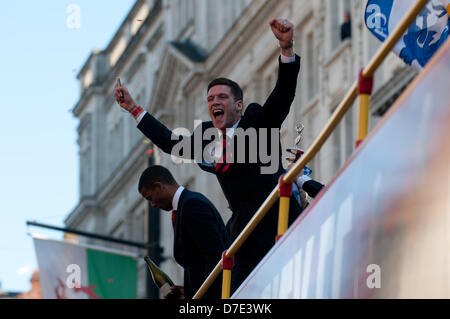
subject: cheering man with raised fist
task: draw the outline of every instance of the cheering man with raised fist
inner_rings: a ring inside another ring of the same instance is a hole
[[[194,159],[202,169],[216,175],[233,213],[227,225],[232,240],[235,240],[277,184],[281,175],[285,172],[282,166],[279,130],[289,111],[295,95],[298,74],[300,69],[300,57],[293,52],[294,25],[286,19],[274,19],[268,23],[281,49],[277,83],[263,106],[255,103],[250,104],[243,115],[243,92],[238,84],[228,78],[218,78],[209,83],[207,90],[207,100],[208,110],[211,120],[198,125],[192,136],[174,136],[171,131],[135,102],[125,87],[116,85],[114,92],[115,97],[120,106],[131,113],[138,123],[138,127],[151,141],[165,152],[177,156]],[[237,253],[232,274],[232,292],[236,289],[274,244],[277,232],[278,206],[276,202]],[[271,152],[271,167],[267,167],[267,162],[259,158],[255,161],[249,160],[255,149],[260,155],[262,150]],[[244,143],[229,143],[239,138],[240,132],[255,130],[256,140],[250,141],[244,137]],[[290,224],[300,214],[300,207],[292,196],[290,211]],[[217,131],[217,138],[206,138],[203,133],[210,129]],[[202,146],[194,148],[196,134],[200,134]],[[203,154],[210,154],[215,160],[207,161],[203,158]],[[192,147],[179,152],[179,146],[186,144]],[[236,162],[229,159],[245,158],[245,161]],[[214,146],[211,151],[205,150],[210,144]],[[195,154],[196,149],[200,149],[202,154]]]

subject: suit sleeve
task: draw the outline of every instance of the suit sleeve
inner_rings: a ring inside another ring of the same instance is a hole
[[[297,80],[300,69],[300,57],[295,54],[295,62],[289,63],[281,63],[279,58],[279,67],[278,78],[275,87],[263,106],[263,109],[259,119],[262,127],[280,127],[287,116],[290,110],[291,105],[294,99],[297,85]]]
[[[314,180],[309,180],[303,184],[302,189],[310,196],[314,198],[322,189],[324,186],[324,185]]]
[[[174,155],[184,158],[190,159],[194,159],[194,134],[190,136],[176,135],[164,125],[150,114],[146,113],[145,115],[138,125],[137,128],[148,138],[157,146],[166,153],[171,154],[175,146],[179,146],[180,152],[176,151]],[[201,124],[196,128],[201,130]],[[190,152],[186,151],[190,149]]]
[[[204,256],[209,269],[213,269],[220,259],[222,253],[227,247],[224,238],[225,227],[222,220],[217,220],[215,214],[212,212],[210,207],[200,200],[196,199],[190,199],[185,205],[186,208],[183,211],[185,222],[186,230],[194,242],[195,246],[200,250],[202,255]]]

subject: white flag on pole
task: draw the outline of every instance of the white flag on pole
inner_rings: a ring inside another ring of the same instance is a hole
[[[422,69],[431,57],[448,38],[450,25],[448,9],[450,0],[431,0],[421,12],[400,40],[396,45],[393,50],[406,64],[410,65],[419,72]],[[365,22],[367,27],[380,41],[384,41],[395,28],[406,13],[414,3],[414,0],[368,0],[365,11]]]

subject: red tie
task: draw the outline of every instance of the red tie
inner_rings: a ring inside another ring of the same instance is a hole
[[[175,231],[176,214],[178,212],[175,210],[173,210],[172,213],[172,222],[173,230]]]
[[[228,170],[230,166],[230,163],[226,163],[227,153],[227,145],[226,136],[224,133],[222,136],[222,160],[221,162],[216,164],[215,168],[215,172],[225,174]]]

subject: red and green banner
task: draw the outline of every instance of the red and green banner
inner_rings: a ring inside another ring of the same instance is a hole
[[[132,255],[95,247],[79,245],[67,242],[34,238],[34,242],[40,273],[40,277],[43,295],[47,299],[135,299],[137,295],[137,259]]]

